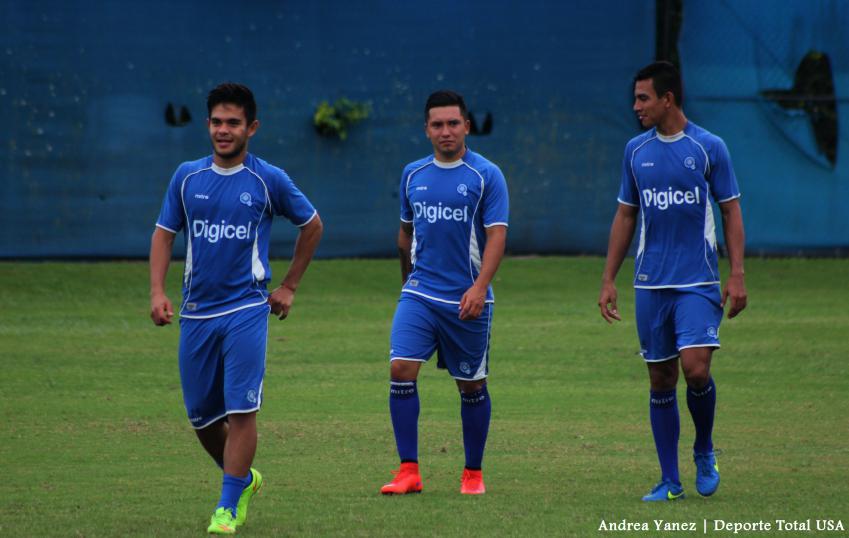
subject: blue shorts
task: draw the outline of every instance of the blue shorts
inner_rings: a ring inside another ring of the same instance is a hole
[[[479,380],[488,377],[489,339],[493,307],[491,303],[486,304],[480,316],[474,320],[460,320],[458,305],[429,300],[410,293],[401,293],[393,320],[390,343],[390,361],[401,359],[422,362],[427,362],[436,350],[437,354],[437,367],[447,369],[453,378],[461,380]]]
[[[720,289],[718,285],[682,288],[644,289],[635,288],[636,321],[642,356],[646,362],[660,362],[678,357],[682,349],[694,347],[720,347],[718,332],[723,313],[720,303]]]
[[[260,408],[262,400],[262,386],[265,369],[269,306],[243,308],[230,314],[204,319],[180,318],[179,367],[184,400],[189,419],[193,428],[201,429],[231,413],[246,413],[256,411]]]

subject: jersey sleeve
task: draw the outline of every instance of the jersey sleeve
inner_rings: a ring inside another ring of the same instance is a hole
[[[301,227],[310,222],[317,213],[316,209],[283,170],[276,169],[269,176],[269,196],[272,210],[275,215],[283,216],[297,227]]]
[[[166,191],[160,213],[156,222],[156,226],[162,228],[175,234],[182,230],[185,224],[185,212],[183,204],[181,191],[183,178],[184,177],[182,164],[175,172],[170,181]]]
[[[713,145],[711,153],[710,174],[708,178],[712,196],[717,203],[725,202],[740,197],[740,192],[735,173],[733,169],[729,152],[723,140],[717,137]]]
[[[484,195],[482,211],[483,223],[484,227],[489,227],[497,225],[508,226],[509,216],[509,195],[505,179],[501,171],[497,166],[493,166],[490,170],[484,186]]]
[[[402,222],[409,223],[413,221],[414,215],[407,193],[407,182],[411,171],[409,166],[403,170],[400,182],[399,190],[400,212],[400,219]]]
[[[631,152],[632,154],[631,144],[626,144],[625,153],[623,157],[619,191],[617,199],[620,203],[631,206],[640,207],[640,199],[635,177],[632,172],[631,162]]]

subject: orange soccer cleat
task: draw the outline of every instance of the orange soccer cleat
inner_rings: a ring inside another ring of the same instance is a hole
[[[461,494],[476,495],[484,494],[486,490],[483,479],[481,470],[476,470],[464,469],[461,481]]]
[[[410,493],[420,493],[422,490],[422,481],[419,472],[418,463],[407,462],[409,463],[401,463],[400,468],[396,471],[392,471],[396,475],[391,482],[381,487],[380,494],[393,495],[398,495]]]

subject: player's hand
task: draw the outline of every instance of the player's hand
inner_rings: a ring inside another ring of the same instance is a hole
[[[284,320],[288,315],[294,300],[295,291],[288,287],[282,285],[272,291],[268,298],[268,302],[271,308],[271,313],[278,317],[279,320]]]
[[[617,306],[617,291],[615,286],[612,282],[602,283],[602,286],[598,302],[601,315],[607,322],[612,324],[614,320],[621,321]]]
[[[172,304],[168,298],[168,297],[163,294],[156,294],[151,297],[151,309],[150,316],[153,322],[157,326],[163,326],[171,323],[174,314]]]
[[[485,288],[482,289],[476,286],[471,286],[464,294],[461,299],[459,307],[459,319],[464,320],[470,320],[477,319],[483,311],[486,299],[487,289]]]
[[[738,315],[747,306],[747,293],[745,287],[744,278],[741,273],[736,275],[731,275],[726,282],[722,295],[721,303],[721,307],[724,308],[727,301],[730,297],[730,307],[727,316],[730,319]]]

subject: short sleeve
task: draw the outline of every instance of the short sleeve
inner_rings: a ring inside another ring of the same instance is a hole
[[[159,216],[156,222],[157,226],[173,233],[176,233],[182,230],[185,224],[185,212],[182,200],[182,184],[184,179],[183,166],[181,165],[175,172],[171,179],[167,188]]]
[[[623,158],[622,164],[619,193],[617,198],[619,202],[628,205],[638,207],[640,206],[640,199],[635,178],[632,172],[631,161],[631,152],[632,154],[631,144],[627,144]]]
[[[273,213],[284,217],[298,227],[303,226],[313,219],[317,212],[315,208],[284,171],[279,169],[274,169],[268,176],[269,195]]]
[[[740,196],[739,188],[727,147],[722,139],[716,137],[716,143],[713,145],[711,153],[710,173],[708,179],[712,195],[715,201],[719,203],[725,202],[731,200]]]
[[[509,218],[509,196],[506,181],[500,169],[496,166],[493,166],[489,169],[484,186],[482,210],[483,226],[488,227],[499,225],[508,226]]]
[[[407,195],[407,183],[411,171],[409,167],[405,167],[401,177],[399,189],[400,213],[400,220],[406,223],[412,222],[414,218],[414,214]]]

